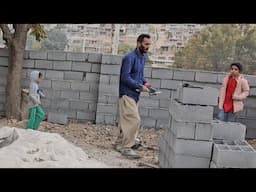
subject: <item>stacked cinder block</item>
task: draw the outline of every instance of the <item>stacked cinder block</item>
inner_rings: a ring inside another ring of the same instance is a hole
[[[159,158],[160,162],[160,167],[167,168],[209,168],[210,164],[212,148],[213,130],[212,122],[213,116],[213,106],[217,105],[218,89],[209,87],[199,86],[195,87],[190,85],[187,87],[179,87],[175,98],[171,101],[169,110],[170,114],[170,125],[168,129],[166,129],[160,140],[160,154]],[[210,97],[206,97],[209,93]]]
[[[213,153],[211,163],[211,168],[256,168],[256,152],[251,145],[246,142],[245,140],[246,126],[240,123],[234,122],[224,122],[216,120],[213,123],[214,132],[213,133],[214,142],[213,149]]]

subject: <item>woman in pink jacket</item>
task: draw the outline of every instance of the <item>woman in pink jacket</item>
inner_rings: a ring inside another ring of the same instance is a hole
[[[244,106],[243,101],[249,94],[249,87],[248,82],[244,77],[244,76],[240,74],[242,71],[242,65],[239,63],[232,63],[230,67],[231,67],[231,70],[229,74],[224,78],[221,89],[220,88],[219,101],[219,109],[220,111],[218,115],[219,119],[219,120],[224,121],[234,122],[236,118],[236,114],[241,111],[242,111]]]

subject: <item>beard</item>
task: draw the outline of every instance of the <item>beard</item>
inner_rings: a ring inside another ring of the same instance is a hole
[[[140,52],[143,53],[147,53],[148,52],[148,48],[146,48],[142,46],[140,46],[139,49]]]

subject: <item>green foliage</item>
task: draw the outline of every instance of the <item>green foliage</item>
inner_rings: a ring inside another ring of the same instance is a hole
[[[118,48],[118,54],[123,55],[127,54],[128,53],[134,49],[134,47],[128,44],[122,43],[121,43]]]

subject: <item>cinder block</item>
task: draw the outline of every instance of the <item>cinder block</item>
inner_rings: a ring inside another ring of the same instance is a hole
[[[108,101],[106,100],[108,100],[108,96],[106,95],[98,95],[98,101],[97,99],[98,103],[105,103],[105,105]]]
[[[109,84],[110,82],[110,76],[108,75],[100,75],[100,83]]]
[[[68,123],[68,121],[67,114],[60,113],[58,112],[59,113],[53,112],[49,112],[48,115],[47,121],[53,123],[64,124],[64,125]]]
[[[66,60],[66,52],[60,51],[50,51],[52,52],[48,52],[48,60]]]
[[[102,113],[118,114],[117,113],[117,105],[115,104],[104,104],[98,103],[97,106],[97,112]]]
[[[83,80],[83,72],[74,72],[68,71],[70,72],[64,72],[64,80]]]
[[[60,96],[60,91],[58,91],[54,89],[44,88],[43,91],[46,96],[46,98],[55,99],[55,98],[59,98]]]
[[[251,86],[255,87],[256,85],[256,79],[255,75],[245,75],[245,77],[247,80],[250,86]]]
[[[149,113],[149,109],[148,108],[140,107],[139,108],[139,113],[141,117],[148,117]]]
[[[170,99],[160,99],[159,102],[159,107],[161,108],[168,109],[169,103],[171,102]]]
[[[256,117],[256,109],[254,108],[247,108],[247,116],[250,117]]]
[[[195,139],[198,140],[212,141],[213,137],[213,125],[210,123],[196,123]]]
[[[212,122],[213,128],[213,138],[216,139],[236,140],[243,140],[245,139],[246,127],[246,126],[240,123],[236,122],[225,122],[217,120],[215,120]]]
[[[73,90],[88,91],[89,91],[90,85],[89,87],[90,84],[88,82],[84,81],[72,81],[71,85],[71,89]]]
[[[184,139],[178,139],[173,133],[169,131],[170,133],[170,146],[174,152],[174,153],[184,155],[186,155],[198,157],[210,158],[211,156],[212,142],[210,141],[203,141]]]
[[[114,97],[114,95],[118,95],[119,93],[119,86],[108,84],[103,84],[103,83],[99,85],[99,90],[101,93],[113,95]]]
[[[120,73],[120,67],[121,67],[120,65],[116,65],[102,64],[101,67],[101,74],[107,74],[114,75],[112,74],[119,75]]]
[[[78,99],[79,97],[79,92],[77,91],[71,91],[65,90],[67,91],[61,91],[61,96],[62,98],[73,99]]]
[[[0,75],[0,85],[4,85],[4,87],[7,83],[7,77],[6,76],[2,77]]]
[[[169,120],[167,119],[157,119],[156,124],[156,128],[162,128],[160,129],[167,128],[171,125],[169,125]]]
[[[121,65],[122,61],[122,56],[110,55],[102,55],[102,64],[112,64]]]
[[[164,109],[158,108],[160,109],[149,109],[149,117],[155,118],[158,119],[167,119],[169,118],[169,114],[168,109]]]
[[[1,93],[3,94],[0,94],[0,103],[5,103],[6,99],[6,97],[5,93]]]
[[[97,99],[96,95],[92,93],[88,92],[80,92],[79,98],[83,100],[92,101],[96,101]]]
[[[169,157],[170,159],[170,168],[209,168],[210,162],[210,158],[198,157],[187,155],[176,154],[175,152],[171,150],[171,153]]]
[[[176,137],[176,138],[189,139],[194,139],[195,137],[195,132],[196,128],[195,123],[183,122],[178,121],[173,118],[171,120],[171,124],[170,129]]]
[[[197,71],[195,76],[195,80],[199,82],[204,82],[215,83],[217,82],[217,78],[218,74],[216,73],[207,72],[203,72]]]
[[[256,108],[256,103],[254,98],[253,97],[249,97],[244,100],[244,105],[246,109],[247,107],[250,108]]]
[[[175,100],[172,100],[169,110],[171,115],[178,121],[191,122],[195,122],[208,123],[212,121],[213,117],[213,107],[211,106],[205,106],[189,105],[185,105],[180,103]]]
[[[116,124],[115,117],[116,116],[110,115],[104,115],[105,124],[108,125],[115,125]]]
[[[143,107],[146,107],[159,108],[159,100],[155,100],[148,98],[141,98],[139,101],[139,105]]]
[[[76,117],[77,114],[77,111],[76,110],[72,110],[70,109],[66,112],[69,119],[77,119],[77,115]]]
[[[151,78],[152,77],[151,73],[152,75],[152,68],[150,67],[145,67],[144,70],[144,77],[147,78]]]
[[[41,101],[43,107],[45,108],[46,106],[46,108],[51,107],[51,100],[50,99],[42,98]]]
[[[60,71],[52,71],[48,70],[47,69],[45,78],[48,79],[52,80],[55,79],[63,79],[64,77],[64,72]]]
[[[8,48],[1,48],[0,51],[0,57],[6,56],[7,58],[9,55]]]
[[[142,127],[151,128],[155,128],[156,126],[156,120],[151,118],[143,117],[141,119],[141,125]]]
[[[7,67],[9,62],[7,57],[0,57],[0,66],[6,66]]]
[[[67,60],[74,61],[87,61],[88,59],[88,53],[80,53],[68,52],[67,55]]]
[[[29,54],[29,58],[32,59],[47,59],[47,52],[45,51],[30,51]]]
[[[114,96],[108,96],[107,99],[107,103],[110,104],[117,104],[118,102],[118,98],[120,97]]]
[[[89,111],[96,111],[97,108],[96,103],[89,103],[88,106]]]
[[[91,63],[83,62],[72,62],[72,71],[88,72],[92,72],[91,71],[92,64]]]
[[[173,79],[176,80],[181,80],[190,81],[194,81],[195,77],[195,71],[185,71],[175,70],[173,73]]]
[[[111,75],[110,78],[110,84],[117,84],[115,85],[119,86],[119,81],[120,77],[119,76]]]
[[[71,109],[80,110],[87,110],[89,108],[89,104],[86,102],[79,100],[71,100],[70,103],[70,107]]]
[[[89,53],[88,60],[88,62],[97,63],[101,63],[102,59],[102,54],[96,53]]]
[[[161,88],[173,89],[176,90],[182,83],[182,82],[175,80],[169,80],[161,79]]]
[[[97,83],[92,83],[91,81],[90,86],[90,87],[89,91],[97,96],[99,91],[99,84]]]
[[[91,67],[91,72],[98,73],[100,73],[101,67],[101,65],[99,64],[92,64]]]
[[[4,86],[0,86],[0,93],[5,93],[6,89]]]
[[[51,106],[49,106],[53,109],[69,109],[69,101],[68,99],[64,99],[58,98],[53,100],[52,99]]]
[[[227,74],[218,74],[217,77],[217,83],[222,84],[223,81],[226,75]]]
[[[86,73],[86,81],[89,82],[96,82],[94,83],[99,82],[100,76],[99,74],[95,73]]]
[[[218,102],[218,100],[219,90],[215,88],[203,86],[185,87],[182,86],[178,88],[178,95],[179,95],[178,99],[181,103],[186,104],[209,105],[214,106],[216,106]],[[191,84],[189,85],[193,86],[193,84]]]
[[[39,86],[42,88],[51,88],[52,87],[51,82],[51,80],[46,80],[46,79],[42,81]]]
[[[233,142],[235,141],[225,141],[224,144],[220,144],[214,143],[212,161],[214,161],[217,166],[217,167],[234,168],[256,168],[256,153],[254,149],[245,141]]]
[[[94,121],[96,119],[95,114],[95,112],[85,112],[77,111],[77,119],[80,120],[87,120]]]
[[[53,69],[60,70],[71,70],[71,65],[72,65],[71,61],[53,61]]]
[[[152,71],[152,78],[165,79],[172,79],[173,77],[173,71],[169,69],[161,69],[153,68]]]
[[[69,81],[64,81],[56,80],[52,80],[52,88],[55,90],[61,90],[70,89],[71,85],[71,82]]]
[[[26,68],[34,68],[35,66],[35,61],[33,60],[26,60],[28,59],[24,60],[24,62],[23,67]]]
[[[160,79],[150,79],[152,80],[148,80],[152,87],[157,88],[157,89],[160,88],[160,81],[161,83]]]
[[[29,88],[30,82],[30,80],[28,79],[22,79],[21,85],[22,87]]]
[[[35,68],[40,69],[52,69],[53,67],[53,62],[52,61],[42,60],[35,60]]]
[[[4,104],[1,103],[0,106],[0,112],[4,112],[5,111],[5,107]]]
[[[97,113],[96,118],[96,124],[105,124],[105,122],[104,113]]]

